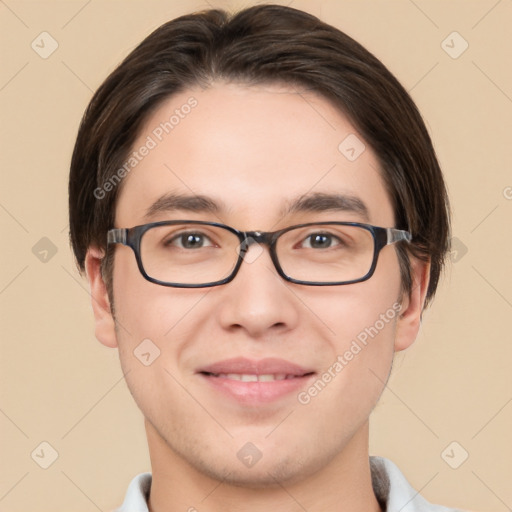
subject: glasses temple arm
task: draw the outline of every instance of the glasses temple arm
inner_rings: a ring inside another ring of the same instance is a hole
[[[126,229],[120,228],[122,229],[112,229],[108,231],[107,238],[107,244],[117,243],[126,244],[127,233]]]
[[[386,228],[387,236],[387,245],[397,242],[401,241],[405,241],[410,242],[412,239],[412,235],[408,231],[391,228]]]

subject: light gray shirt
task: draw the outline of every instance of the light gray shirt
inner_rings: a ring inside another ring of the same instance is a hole
[[[370,456],[370,464],[373,490],[381,507],[385,512],[461,512],[461,510],[430,504],[414,490],[396,465],[388,459],[382,457]],[[142,473],[135,477],[130,483],[122,506],[113,512],[148,512],[147,500],[149,496],[152,478],[151,473]]]

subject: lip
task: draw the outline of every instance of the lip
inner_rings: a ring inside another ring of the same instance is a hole
[[[198,372],[204,372],[218,374],[227,374],[231,373],[264,375],[267,374],[283,374],[301,376],[314,371],[313,369],[308,369],[286,360],[277,358],[266,358],[259,360],[252,360],[242,357],[238,357],[217,362],[199,369]]]
[[[305,386],[316,373],[313,369],[306,368],[286,360],[275,358],[266,358],[259,360],[252,360],[241,357],[237,357],[217,362],[198,369],[196,373],[208,383],[214,390],[230,397],[241,403],[248,405],[258,405],[273,402],[294,392],[297,393],[299,389]],[[228,378],[226,374],[275,375],[279,376],[282,380],[260,381],[249,382]]]

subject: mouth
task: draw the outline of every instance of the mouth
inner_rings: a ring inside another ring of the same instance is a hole
[[[309,381],[316,373],[315,371],[281,359],[268,358],[257,361],[240,358],[236,358],[215,363],[199,370],[197,372],[216,393],[220,393],[223,398],[227,397],[245,405],[260,405],[278,400],[299,392],[300,388],[305,387]]]
[[[303,374],[299,375],[279,373],[280,374],[249,374],[227,373],[221,373],[199,372],[206,376],[234,380],[244,382],[269,382],[287,380],[301,378],[308,376],[313,374],[315,372],[310,372]]]

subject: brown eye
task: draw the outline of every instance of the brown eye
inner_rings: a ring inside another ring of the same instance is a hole
[[[184,249],[197,249],[213,245],[209,238],[205,235],[201,233],[193,232],[189,232],[187,233],[182,233],[174,237],[165,243],[166,246],[175,246]]]
[[[302,246],[306,248],[319,249],[326,249],[340,244],[339,238],[331,234],[327,233],[314,233],[309,235],[305,239]]]

